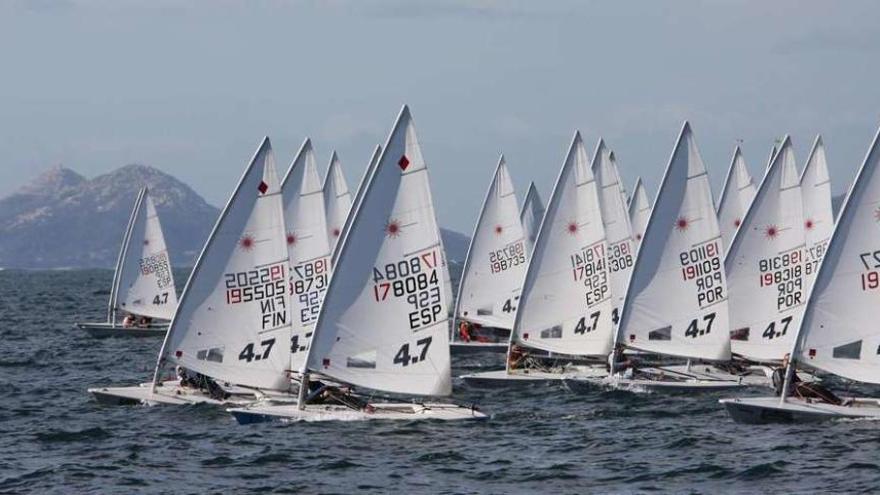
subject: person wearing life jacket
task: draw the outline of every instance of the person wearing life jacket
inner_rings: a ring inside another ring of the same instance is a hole
[[[513,370],[523,368],[526,360],[528,357],[528,352],[522,347],[518,345],[513,344],[510,349],[508,356],[507,366],[509,370]]]
[[[809,401],[816,400],[834,405],[850,405],[852,401],[846,401],[840,398],[829,389],[815,382],[807,383],[802,381],[793,369],[786,396],[795,396]],[[790,354],[786,353],[782,361],[781,366],[775,369],[772,376],[772,381],[774,390],[777,396],[782,396],[786,372],[790,359]]]

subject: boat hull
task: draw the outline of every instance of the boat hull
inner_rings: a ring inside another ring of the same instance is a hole
[[[156,325],[152,325],[148,327],[124,327],[120,325],[108,323],[75,323],[76,327],[87,332],[90,336],[98,338],[119,337],[163,337],[167,332],[168,328],[168,324]]]
[[[722,399],[718,402],[724,405],[728,413],[735,422],[747,424],[787,423],[808,423],[850,418],[863,418],[880,419],[880,399],[872,398],[862,398],[852,399],[852,405],[842,406],[819,402],[810,402],[797,398],[787,398],[785,402],[781,402],[779,397],[756,397],[752,398]]]
[[[561,383],[566,376],[576,372],[579,376],[594,376],[599,377],[607,374],[605,367],[578,367],[577,370],[561,370],[557,372],[549,372],[533,370],[525,371],[515,371],[511,373],[505,370],[497,370],[463,375],[460,377],[468,386],[476,388],[501,388],[556,384]]]
[[[418,420],[436,420],[443,421],[488,419],[487,415],[474,408],[451,404],[428,403],[424,404],[400,403],[371,404],[371,410],[358,410],[336,405],[309,405],[301,411],[295,404],[279,405],[254,405],[246,407],[228,409],[239,424],[247,424],[272,421],[348,421],[381,420],[411,421]]]
[[[204,404],[228,406],[243,405],[251,403],[258,399],[256,391],[236,387],[232,387],[225,389],[232,394],[227,400],[221,401],[214,399],[202,390],[189,387],[183,387],[175,380],[164,382],[153,391],[151,383],[143,383],[136,386],[91,388],[87,390],[99,404],[107,406],[156,405],[183,405]],[[296,397],[284,395],[280,397]]]
[[[708,392],[738,389],[753,386],[743,381],[708,379],[669,380],[655,379],[638,379],[619,377],[609,377],[606,373],[604,377],[567,376],[562,382],[569,391],[578,394],[592,393],[598,390],[607,389],[625,390],[635,392],[687,393],[694,392]]]

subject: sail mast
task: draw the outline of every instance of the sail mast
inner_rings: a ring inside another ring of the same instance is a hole
[[[108,322],[115,325],[118,299],[118,293],[121,275],[122,264],[125,259],[135,219],[141,207],[143,198],[148,188],[142,187],[139,192],[134,206],[130,215],[130,218],[124,234],[122,245],[120,249],[114,273],[114,278],[112,284],[110,301],[108,311]]]

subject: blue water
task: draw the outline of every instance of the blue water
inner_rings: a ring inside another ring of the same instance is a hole
[[[224,411],[210,407],[98,407],[85,392],[91,386],[149,381],[161,341],[157,339],[92,339],[70,327],[76,319],[103,319],[112,272],[100,270],[65,272],[0,272],[0,493],[250,493],[474,493],[783,492],[876,492],[880,478],[880,422],[852,421],[809,426],[746,426],[734,424],[717,403],[720,394],[670,396],[609,391],[578,397],[556,387],[538,386],[512,393],[472,391],[457,383],[454,400],[476,404],[493,415],[490,421],[449,423],[414,422],[274,423],[239,426]]]

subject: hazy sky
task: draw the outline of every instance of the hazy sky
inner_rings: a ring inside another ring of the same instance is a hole
[[[0,0],[0,195],[5,195],[52,165],[62,163],[90,177],[132,162],[151,164],[187,182],[214,204],[222,206],[263,134],[270,135],[283,173],[304,137],[312,136],[323,169],[332,149],[338,149],[351,187],[356,186],[374,144],[384,141],[402,102],[410,104],[432,177],[440,224],[470,233],[499,153],[503,150],[520,193],[534,179],[546,201],[574,130],[580,128],[591,147],[601,135],[616,152],[628,189],[640,174],[654,195],[683,119],[690,120],[718,193],[736,141],[741,138],[749,167],[758,178],[774,139],[787,132],[793,136],[800,166],[816,133],[825,137],[835,193],[846,190],[880,121],[880,1],[548,2],[462,0],[439,3],[413,0],[337,1]]]

